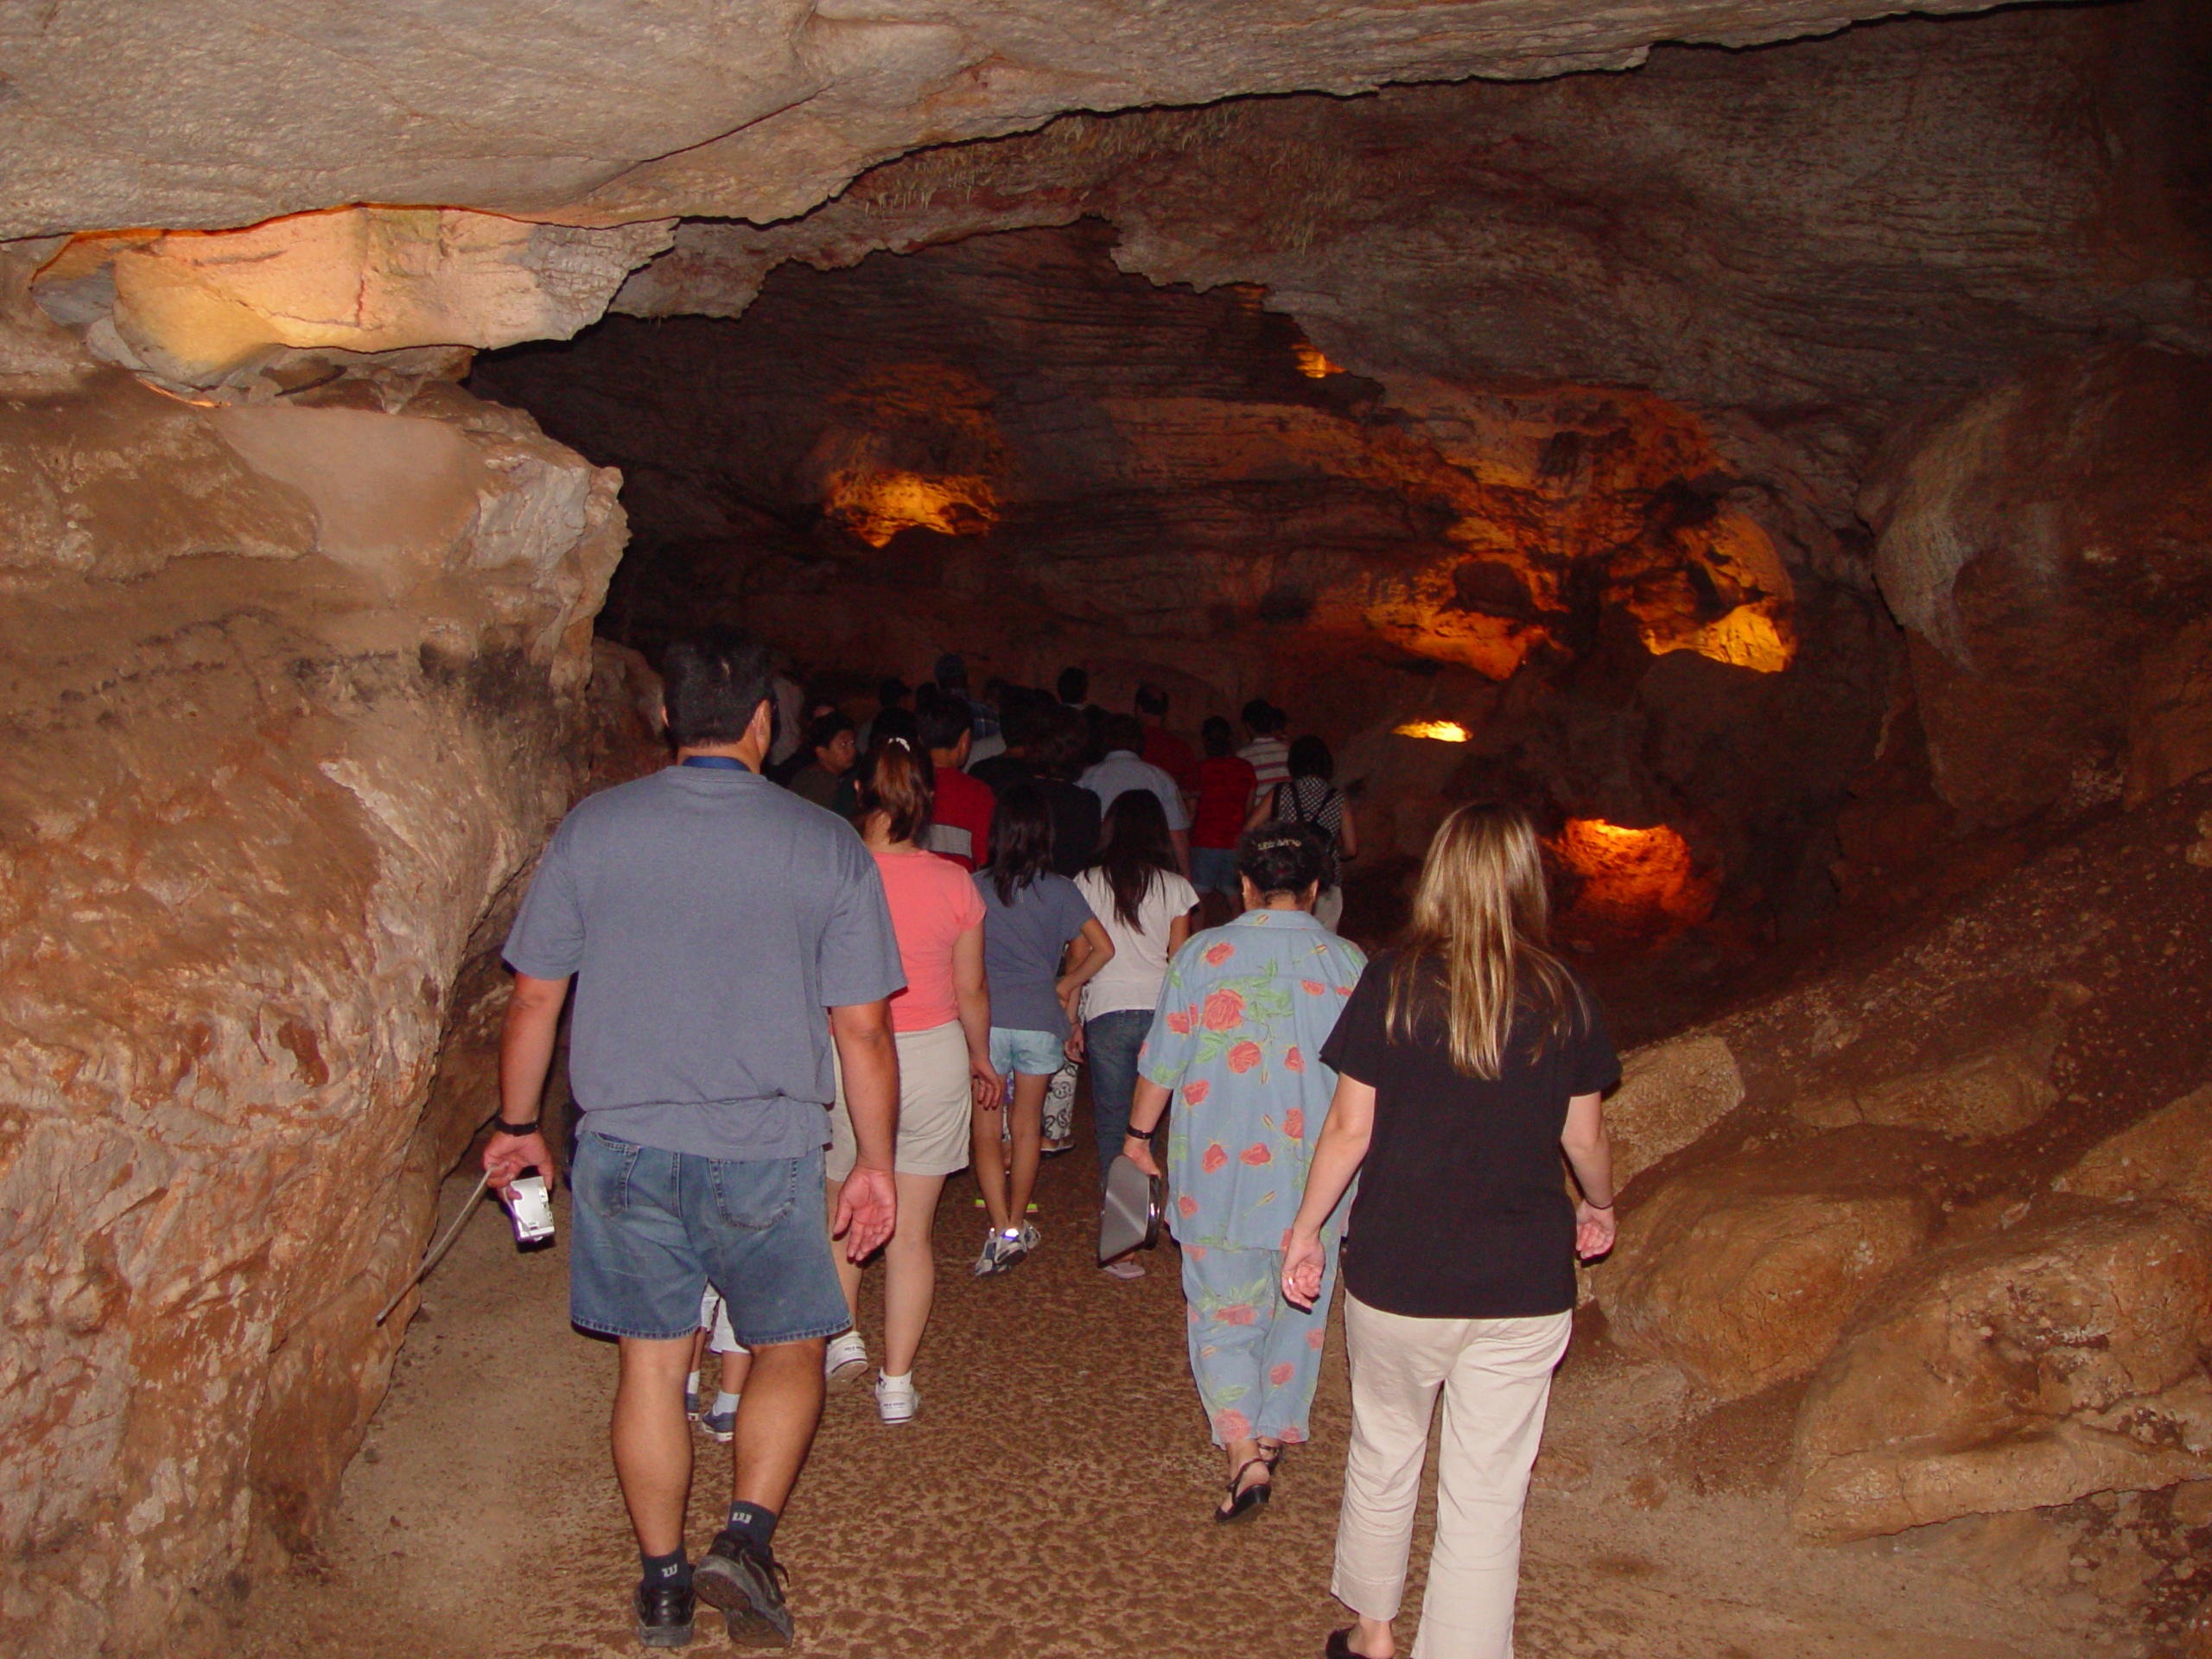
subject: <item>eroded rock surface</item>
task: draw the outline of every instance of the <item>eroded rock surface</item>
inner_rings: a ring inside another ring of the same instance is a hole
[[[381,1391],[404,1316],[379,1331],[372,1318],[420,1251],[438,1181],[491,1103],[480,1093],[426,1118],[424,1093],[471,936],[565,805],[591,616],[621,543],[613,477],[543,439],[526,419],[438,386],[397,416],[357,408],[194,409],[112,371],[86,369],[77,391],[0,409],[1,708],[12,735],[0,753],[0,1268],[10,1339],[0,1356],[1,1645],[29,1656],[163,1648],[191,1638],[188,1592],[216,1585],[264,1538],[303,1544]]]
[[[2175,1206],[2154,1203],[2055,1217],[1935,1254],[1897,1300],[1855,1330],[1815,1380],[1800,1415],[1789,1479],[1792,1520],[1803,1535],[1833,1541],[1869,1536],[1962,1515],[2057,1504],[2092,1491],[2156,1487],[2212,1473],[2212,1387],[2202,1357],[2212,1343],[2212,1237],[2200,1217]]]

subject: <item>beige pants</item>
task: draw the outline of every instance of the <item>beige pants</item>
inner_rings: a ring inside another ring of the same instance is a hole
[[[1380,1312],[1346,1294],[1345,1316],[1354,1414],[1331,1592],[1357,1614],[1379,1620],[1394,1619],[1400,1607],[1430,1424],[1440,1388],[1444,1395],[1436,1532],[1421,1618],[1411,1659],[1510,1659],[1523,1503],[1543,1425],[1551,1377],[1568,1344],[1571,1315],[1465,1320],[1414,1319]]]

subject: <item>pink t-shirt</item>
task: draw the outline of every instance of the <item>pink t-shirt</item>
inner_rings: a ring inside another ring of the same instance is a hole
[[[986,912],[970,876],[957,864],[931,852],[875,852],[907,986],[892,997],[889,1007],[894,1032],[925,1031],[957,1020],[958,1012],[953,975],[953,949],[959,934],[982,925]]]

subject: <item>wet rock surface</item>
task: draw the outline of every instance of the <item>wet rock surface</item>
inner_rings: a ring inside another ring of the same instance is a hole
[[[108,371],[88,371],[76,391],[0,410],[6,550],[0,707],[12,734],[0,758],[0,1264],[10,1338],[0,1364],[0,1535],[7,1557],[0,1642],[25,1656],[145,1649],[190,1639],[190,1601],[257,1551],[306,1543],[381,1391],[403,1325],[372,1319],[420,1249],[436,1185],[488,1104],[480,1095],[425,1117],[424,1094],[470,935],[565,805],[572,715],[588,668],[589,618],[621,543],[613,478],[543,439],[526,420],[441,387],[398,416],[346,408],[199,410]]]

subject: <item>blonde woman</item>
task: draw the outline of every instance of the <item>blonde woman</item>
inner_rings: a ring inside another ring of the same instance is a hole
[[[1613,1185],[1600,1097],[1619,1077],[1615,1054],[1597,1006],[1548,946],[1548,906],[1536,836],[1518,811],[1463,806],[1445,821],[1427,852],[1405,944],[1370,962],[1320,1057],[1338,1079],[1284,1253],[1283,1294],[1302,1306],[1322,1295],[1325,1260],[1321,1229],[1356,1173],[1361,1176],[1341,1252],[1354,1412],[1332,1591],[1358,1618],[1328,1638],[1331,1659],[1390,1659],[1429,1427],[1440,1389],[1447,1402],[1439,1467],[1439,1518],[1414,1659],[1510,1659],[1522,1508],[1554,1370],[1568,1344],[1576,1257],[1601,1255],[1613,1244]],[[1571,1204],[1559,1167],[1563,1150],[1582,1195]]]

